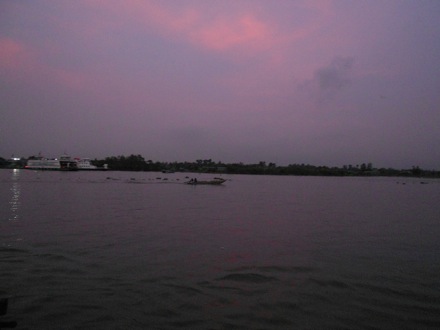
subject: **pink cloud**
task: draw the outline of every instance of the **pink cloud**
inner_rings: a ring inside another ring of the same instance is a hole
[[[77,89],[81,87],[86,78],[84,73],[75,72],[64,69],[51,67],[38,60],[38,50],[33,48],[32,45],[26,45],[25,43],[8,38],[0,39],[0,67],[11,73],[10,77],[16,77],[13,79],[24,79],[29,80],[34,79],[40,82],[43,80],[49,80],[57,84],[61,84],[72,88],[73,87]]]
[[[265,10],[265,2],[256,1],[252,3],[231,1],[224,4],[199,1],[178,1],[168,2],[153,0],[99,1],[85,1],[91,12],[98,13],[99,19],[89,20],[79,31],[87,37],[93,39],[100,36],[100,43],[104,36],[115,30],[131,28],[143,32],[162,36],[173,42],[189,44],[197,48],[221,54],[235,61],[242,61],[250,57],[259,60],[259,68],[267,72],[273,70],[283,70],[282,74],[287,74],[282,67],[287,65],[298,70],[312,72],[311,68],[304,68],[304,62],[313,63],[312,67],[321,64],[320,59],[301,58],[306,49],[312,49],[321,48],[321,42],[316,42],[316,35],[321,33],[322,24],[333,14],[332,3],[325,0],[289,2],[283,2],[275,6],[269,11]],[[279,20],[277,15],[281,11],[291,14],[291,20]],[[112,38],[108,38],[107,42],[112,42]]]
[[[301,67],[292,62],[296,61],[292,49],[299,42],[306,39],[316,31],[318,22],[314,19],[305,25],[295,25],[281,26],[274,18],[273,14],[266,12],[257,6],[248,6],[244,3],[235,3],[232,9],[228,6],[216,6],[208,5],[204,2],[165,2],[150,0],[127,0],[123,2],[117,1],[84,1],[95,18],[84,21],[60,20],[56,22],[65,31],[76,33],[84,45],[100,45],[105,48],[109,43],[116,43],[119,39],[109,37],[113,31],[133,29],[150,34],[157,34],[178,42],[188,43],[196,47],[221,54],[238,61],[252,57],[254,64],[245,71],[225,73],[226,76],[218,78],[231,87],[236,86],[248,86],[249,92],[262,87],[260,81],[278,79],[290,80],[291,71]],[[32,47],[9,40],[3,40],[0,55],[3,64],[8,63],[17,65],[25,59],[32,64],[27,70],[34,70],[36,75],[40,75],[74,89],[96,88],[96,80],[103,79],[94,76],[93,72],[100,69],[95,67],[88,71],[54,67],[49,63],[39,63],[36,50],[28,59],[24,57]],[[299,7],[308,7],[320,16],[319,12],[328,11],[327,2],[317,1],[313,5],[303,4]],[[53,53],[58,51],[48,40],[44,50]],[[267,94],[278,93],[265,83]],[[290,71],[283,66],[288,62],[292,63]]]
[[[190,32],[191,40],[209,49],[221,51],[237,47],[265,48],[271,44],[273,39],[272,37],[273,33],[269,25],[251,14],[243,14],[242,16],[232,19],[219,18],[211,24],[208,24],[197,30]]]
[[[17,41],[8,38],[0,39],[0,66],[4,68],[15,69],[23,65],[27,58],[25,46],[21,43]]]
[[[127,15],[149,30],[155,30],[161,34],[177,40],[185,41],[209,50],[218,51],[226,51],[240,47],[244,49],[259,49],[266,48],[271,45],[275,36],[275,30],[271,23],[263,19],[247,8],[238,8],[232,16],[230,12],[219,10],[213,11],[209,6],[203,5],[178,4],[167,2],[129,0],[122,2],[106,2],[103,7],[117,20],[111,22],[116,25],[118,19],[126,21]],[[102,4],[94,3],[95,8],[103,10]]]
[[[51,75],[56,83],[60,83],[72,89],[80,90],[88,87],[84,84],[89,80],[89,85],[92,85],[91,81],[92,81],[91,77],[83,73],[78,72],[74,72],[70,70],[56,69],[52,69]]]

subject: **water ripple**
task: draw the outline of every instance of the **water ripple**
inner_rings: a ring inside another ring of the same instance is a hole
[[[224,276],[220,278],[217,279],[220,281],[232,281],[236,282],[255,283],[264,283],[279,280],[275,277],[271,276],[267,276],[254,273],[235,273],[233,274],[229,274]]]

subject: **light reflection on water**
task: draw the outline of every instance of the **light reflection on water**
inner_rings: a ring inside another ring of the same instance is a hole
[[[9,203],[10,205],[10,211],[11,211],[9,219],[11,221],[15,221],[19,220],[19,210],[21,202],[20,201],[21,190],[20,177],[20,173],[21,173],[19,169],[13,169],[11,178],[12,184],[11,188],[10,189],[12,193],[12,195]]]

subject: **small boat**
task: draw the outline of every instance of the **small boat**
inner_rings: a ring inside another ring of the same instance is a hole
[[[196,179],[192,179],[189,181],[185,182],[186,184],[193,185],[219,185],[225,182],[227,180],[220,178],[215,178],[211,180],[201,181],[200,181]]]
[[[75,158],[75,160],[77,163],[78,170],[96,170],[94,171],[101,170],[108,170],[108,165],[106,164],[105,163],[103,167],[99,167],[92,164],[90,159],[88,158]]]

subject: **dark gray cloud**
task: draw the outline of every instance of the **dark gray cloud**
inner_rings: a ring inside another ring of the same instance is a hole
[[[327,66],[317,70],[314,78],[318,84],[319,87],[322,92],[335,91],[339,90],[348,85],[351,81],[350,76],[353,66],[354,62],[354,57],[337,57]]]
[[[322,66],[315,70],[312,78],[304,81],[298,85],[298,91],[306,96],[306,97],[319,105],[335,99],[338,94],[339,94],[352,83],[352,79],[354,63],[355,62],[354,57],[340,57],[339,56],[331,60],[329,64]]]

